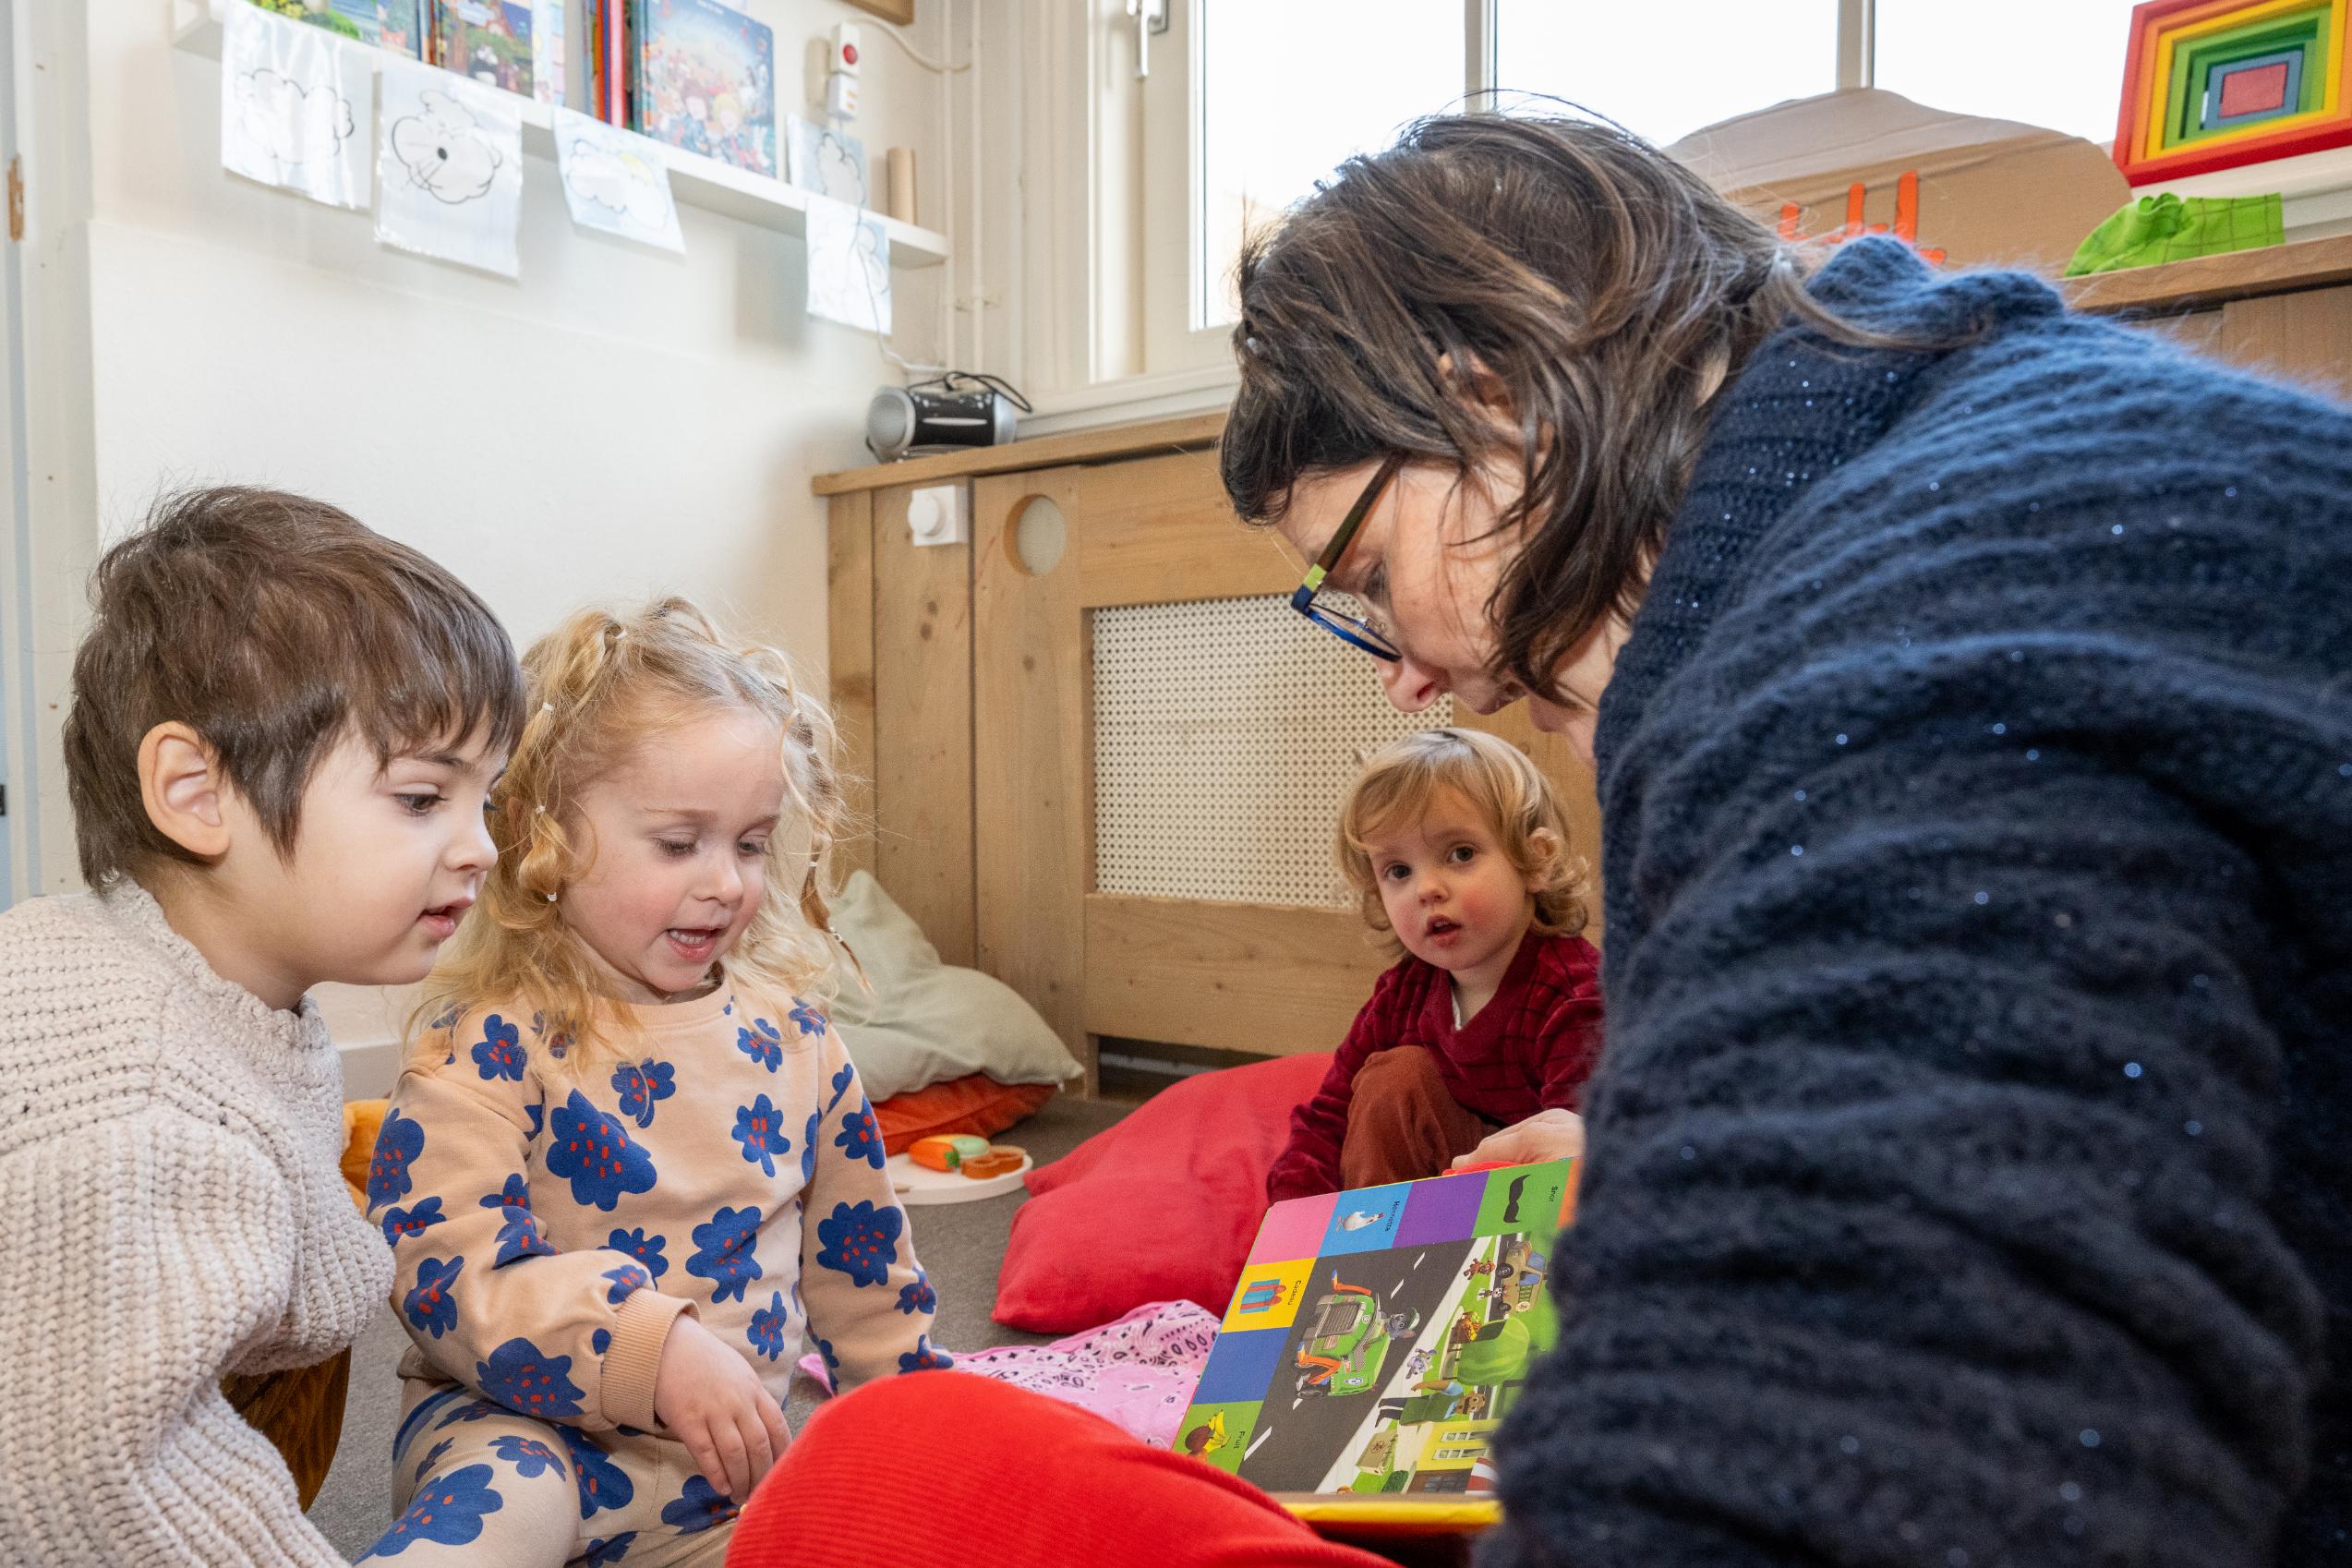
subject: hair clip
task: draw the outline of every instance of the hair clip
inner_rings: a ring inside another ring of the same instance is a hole
[[[559,894],[555,891],[549,891],[546,896],[546,900],[549,902],[554,902],[558,901]]]
[[[547,702],[543,701],[542,706],[540,711],[544,713],[551,713],[553,710],[553,706],[551,702]]]

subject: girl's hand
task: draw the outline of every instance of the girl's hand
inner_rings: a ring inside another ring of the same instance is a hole
[[[665,1340],[657,1372],[654,1404],[656,1417],[689,1451],[709,1484],[741,1505],[790,1441],[781,1410],[747,1361],[691,1316],[676,1317]]]
[[[1489,1136],[1474,1151],[1453,1161],[1454,1166],[1480,1163],[1528,1164],[1583,1156],[1585,1150],[1585,1129],[1581,1116],[1566,1110],[1548,1109]]]

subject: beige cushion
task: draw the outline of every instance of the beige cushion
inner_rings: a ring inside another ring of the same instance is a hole
[[[1078,1076],[1080,1069],[1044,1019],[1009,986],[976,971],[946,965],[920,928],[867,872],[854,872],[832,907],[836,930],[855,953],[872,985],[871,995],[860,988],[853,974],[845,973],[831,1016],[871,1099],[875,1101],[978,1073],[1005,1084],[1061,1083]]]

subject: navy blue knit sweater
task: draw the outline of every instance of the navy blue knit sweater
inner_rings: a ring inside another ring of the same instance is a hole
[[[2015,274],[1933,275],[1890,240],[1846,245],[1813,285],[1853,320],[1972,344],[1920,354],[1838,350],[1793,330],[1767,341],[1729,389],[1602,706],[1598,742],[1606,866],[1608,1044],[1587,1101],[1591,1158],[1560,1272],[1569,1318],[1500,1443],[1508,1524],[1482,1545],[1481,1562],[1727,1568],[1748,1564],[2117,1564],[2206,1568],[2352,1562],[2352,416],[2313,398],[2191,361],[2136,332],[2066,314],[2045,285]]]

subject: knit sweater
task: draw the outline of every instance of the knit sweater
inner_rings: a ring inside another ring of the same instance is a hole
[[[392,1262],[380,1236],[356,1212],[337,1164],[344,1142],[339,1060],[314,1007],[281,1012],[214,972],[143,890],[127,883],[104,897],[40,899],[0,915],[0,1213],[6,1218],[8,1270],[0,1296],[0,1342],[9,1346],[9,1388],[0,1412],[0,1557],[27,1568],[120,1568],[120,1564],[330,1565],[344,1561],[303,1517],[294,1480],[271,1443],[232,1410],[216,1386],[223,1371],[259,1372],[319,1362],[351,1342],[389,1287]]]
[[[1293,1112],[1289,1142],[1268,1174],[1268,1197],[1272,1202],[1336,1189],[1355,1077],[1376,1052],[1405,1045],[1422,1046],[1433,1055],[1445,1090],[1456,1103],[1500,1127],[1511,1125],[1548,1109],[1576,1110],[1600,1045],[1599,955],[1582,936],[1551,936],[1531,931],[1524,937],[1493,997],[1467,1022],[1455,1026],[1452,975],[1408,953],[1381,975],[1335,1055],[1333,1066],[1313,1096]]]
[[[688,1311],[750,1362],[782,1403],[805,1327],[841,1385],[950,1363],[926,1342],[935,1302],[887,1173],[880,1130],[844,1049],[816,1007],[788,998],[780,1008],[742,1005],[724,985],[696,1001],[616,1009],[617,1060],[583,1069],[568,1060],[564,1032],[525,1005],[469,1008],[440,1020],[434,1052],[400,1079],[370,1165],[368,1211],[397,1252],[395,1303],[413,1341],[403,1375],[449,1380],[521,1413],[594,1431],[657,1429],[653,1404],[661,1347],[677,1315]]]
[[[1482,1563],[1613,1565],[2120,1563],[2208,1568],[2344,1562],[2352,1496],[2352,416],[2313,398],[2194,360],[2131,330],[2067,315],[2047,287],[2017,274],[1934,275],[1891,240],[1843,246],[1813,286],[1859,322],[1968,344],[1917,353],[1834,349],[1793,329],[1767,342],[1727,390],[1602,705],[1598,739],[1608,922],[1609,1050],[1587,1094],[1588,1166],[1555,1264],[1567,1318],[1498,1442],[1508,1525],[1484,1545]]]

